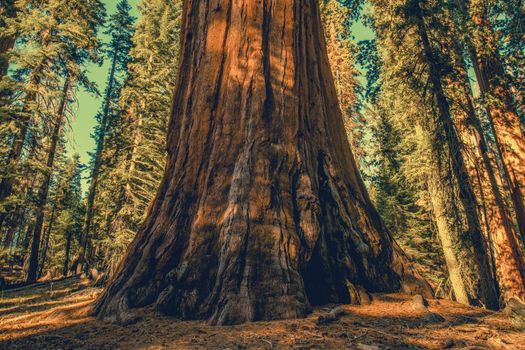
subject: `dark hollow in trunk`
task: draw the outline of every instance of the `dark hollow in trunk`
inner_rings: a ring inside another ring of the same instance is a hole
[[[162,184],[145,222],[114,277],[95,305],[95,312],[102,318],[124,322],[130,315],[129,309],[154,304],[162,313],[188,319],[209,319],[212,324],[236,324],[250,321],[302,317],[308,313],[312,305],[328,303],[358,303],[365,292],[415,291],[429,295],[431,289],[414,271],[383,225],[366,192],[347,140],[326,53],[317,0],[245,1],[210,2],[185,0],[180,71],[169,128],[168,141],[169,155]]]

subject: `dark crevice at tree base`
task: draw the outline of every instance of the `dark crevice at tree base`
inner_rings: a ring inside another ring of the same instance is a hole
[[[320,193],[319,198],[323,212],[321,220],[323,227],[321,231],[327,233],[320,235],[306,268],[300,274],[291,269],[285,273],[296,276],[298,283],[284,282],[277,276],[270,281],[265,281],[271,286],[265,289],[255,272],[248,284],[255,286],[244,295],[261,295],[253,300],[245,297],[241,294],[242,273],[249,258],[254,259],[246,249],[236,259],[237,271],[231,276],[218,275],[218,261],[225,258],[218,252],[214,252],[191,264],[180,260],[182,248],[160,273],[145,273],[141,281],[109,298],[109,306],[107,300],[101,299],[96,307],[96,313],[111,320],[126,323],[134,317],[132,309],[153,304],[163,314],[188,320],[207,319],[212,324],[236,324],[254,321],[305,317],[312,311],[311,306],[337,303],[348,304],[358,304],[369,300],[369,292],[397,291],[401,288],[400,279],[390,268],[387,260],[381,263],[376,262],[378,271],[372,280],[362,272],[366,270],[362,260],[368,251],[362,247],[360,255],[345,233],[351,229],[338,222],[337,204],[332,197],[329,182],[331,181],[326,173],[325,156],[319,156]],[[213,285],[232,278],[235,279],[235,290],[223,290],[220,295],[213,291]],[[190,284],[183,281],[186,275],[200,276]],[[151,260],[146,270],[152,270],[158,263]],[[161,241],[152,244],[152,250],[159,250]],[[295,287],[295,293],[286,293],[286,288],[293,291]],[[382,255],[391,259],[392,253]],[[262,261],[255,266],[265,266]],[[296,228],[301,224],[296,221]],[[107,292],[112,293],[111,287]],[[223,294],[228,296],[225,300]]]
[[[132,244],[116,275],[97,302],[95,310],[99,317],[126,322],[134,308],[153,305],[163,313],[184,319],[208,319],[211,324],[235,324],[253,321],[305,317],[313,304],[358,302],[368,299],[367,292],[392,291],[419,286],[419,290],[429,292],[430,288],[412,268],[406,257],[395,244],[373,208],[349,146],[322,36],[318,1],[297,2],[286,0],[272,5],[229,2],[226,11],[215,11],[199,2],[185,2],[183,31],[193,33],[191,41],[183,34],[181,70],[173,104],[168,143],[169,155],[161,188],[143,227]],[[238,33],[251,33],[238,38]]]

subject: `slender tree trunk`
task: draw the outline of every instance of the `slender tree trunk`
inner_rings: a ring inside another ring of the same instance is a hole
[[[69,228],[66,232],[65,254],[63,273],[64,277],[68,276],[69,270],[69,265],[71,246],[72,236],[73,236],[72,232]]]
[[[477,42],[484,46],[477,47],[467,33],[465,37],[466,44],[471,58],[481,94],[484,100],[491,123],[498,150],[501,156],[505,180],[510,185],[511,196],[516,214],[519,230],[523,240],[525,241],[525,137],[519,116],[516,110],[512,92],[507,80],[497,47],[496,37],[486,14],[486,5],[477,0],[455,0],[464,16],[474,25],[474,32],[478,35]]]
[[[448,146],[452,172],[458,185],[460,202],[461,201],[467,223],[467,232],[460,239],[471,247],[477,265],[470,267],[476,270],[478,277],[477,290],[479,302],[487,308],[496,310],[500,307],[496,287],[496,283],[491,272],[490,263],[488,257],[487,245],[482,233],[477,208],[475,193],[469,178],[466,165],[462,153],[462,147],[450,111],[450,106],[443,90],[441,75],[433,49],[427,34],[427,30],[422,15],[419,1],[416,1],[414,8],[414,16],[417,28],[423,47],[425,59],[429,69],[429,78],[432,92],[436,100],[439,123],[442,130]]]
[[[128,110],[127,115],[134,127],[132,130],[133,134],[131,144],[126,157],[123,174],[128,177],[125,182],[121,187],[115,202],[115,207],[107,218],[106,227],[106,234],[109,235],[111,231],[119,230],[119,225],[122,224],[122,220],[121,213],[124,208],[126,203],[130,200],[132,193],[131,183],[135,170],[135,164],[138,154],[137,150],[142,138],[142,133],[143,119],[141,115],[135,116],[133,110]],[[114,270],[111,267],[110,270]]]
[[[38,192],[37,197],[36,217],[31,248],[27,273],[27,283],[36,282],[38,269],[40,242],[45,212],[45,206],[47,205],[48,195],[52,173],[53,171],[56,152],[59,143],[67,105],[68,101],[68,95],[70,87],[70,81],[69,77],[66,77],[62,93],[61,101],[59,106],[51,139],[51,142],[47,157],[47,162],[43,180]]]
[[[430,288],[411,268],[406,258],[385,228],[370,200],[359,174],[347,140],[326,53],[317,0],[245,1],[224,1],[219,4],[198,0],[184,1],[181,63],[168,134],[168,161],[161,187],[144,224],[111,282],[95,306],[99,317],[123,321],[129,318],[129,309],[153,304],[163,313],[187,319],[208,319],[214,324],[236,324],[250,321],[301,317],[309,313],[311,305],[330,303],[358,303],[367,292],[406,290],[430,294]]]
[[[39,265],[39,268],[37,276],[39,277],[42,276],[43,270],[44,268],[48,250],[50,237],[53,229],[56,212],[56,205],[55,203],[52,210],[51,215],[48,226],[47,227],[44,231],[44,236],[41,261]]]
[[[105,137],[109,120],[111,97],[115,82],[115,77],[117,61],[117,49],[115,49],[112,62],[106,93],[99,137],[97,143],[94,163],[91,176],[91,181],[87,201],[85,221],[83,232],[80,243],[80,249],[78,257],[75,261],[74,271],[75,269],[78,274],[85,268],[86,258],[92,226],[92,222],[94,215],[94,206],[102,160],[102,155],[104,148]]]

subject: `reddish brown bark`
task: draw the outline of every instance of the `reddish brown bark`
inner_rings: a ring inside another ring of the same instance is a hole
[[[488,114],[490,118],[496,143],[503,163],[504,177],[509,187],[521,236],[525,241],[525,135],[517,112],[514,103],[513,95],[507,80],[498,50],[498,45],[495,34],[487,17],[488,12],[486,3],[479,0],[455,0],[467,20],[472,23],[472,31],[470,36],[466,36],[466,42],[481,93],[484,99]],[[470,38],[474,36],[475,42]]]
[[[487,222],[486,234],[489,243],[493,248],[493,262],[502,296],[506,302],[515,296],[525,301],[525,263],[520,249],[518,235],[515,229],[512,217],[507,208],[504,197],[501,191],[502,187],[501,179],[498,177],[497,166],[491,156],[483,131],[482,125],[476,114],[468,82],[466,68],[462,65],[456,67],[465,84],[457,87],[464,99],[463,111],[456,113],[458,129],[467,148],[466,157],[470,160],[468,172],[473,182],[477,182],[479,186],[478,196],[483,199],[483,214]]]
[[[370,201],[348,144],[329,66],[320,21],[317,0],[244,1],[236,0],[213,2],[189,0],[184,2],[181,66],[169,128],[168,142],[169,156],[161,187],[141,231],[132,244],[117,273],[97,302],[95,309],[100,317],[122,321],[129,317],[129,309],[154,304],[161,312],[187,319],[209,319],[214,324],[231,324],[260,320],[300,317],[308,313],[312,304],[359,302],[364,292],[382,292],[406,289],[429,294],[430,288],[413,270],[386,230]]]

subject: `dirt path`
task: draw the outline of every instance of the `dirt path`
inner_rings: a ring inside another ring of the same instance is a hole
[[[0,349],[170,349],[193,350],[292,349],[296,350],[355,349],[361,350],[442,349],[505,349],[514,350],[525,349],[525,333],[518,331],[504,315],[466,307],[446,300],[430,300],[429,310],[435,317],[437,313],[444,318],[428,317],[429,313],[417,308],[410,296],[398,294],[375,296],[372,304],[364,306],[343,306],[346,313],[342,318],[327,325],[317,325],[316,321],[319,316],[326,313],[327,309],[318,309],[307,319],[270,322],[263,322],[231,327],[211,327],[202,322],[181,322],[174,319],[160,316],[149,310],[142,310],[138,315],[142,320],[125,327],[97,320],[88,316],[89,305],[101,290],[90,287],[86,280],[71,279],[60,282],[12,292],[0,292]]]

